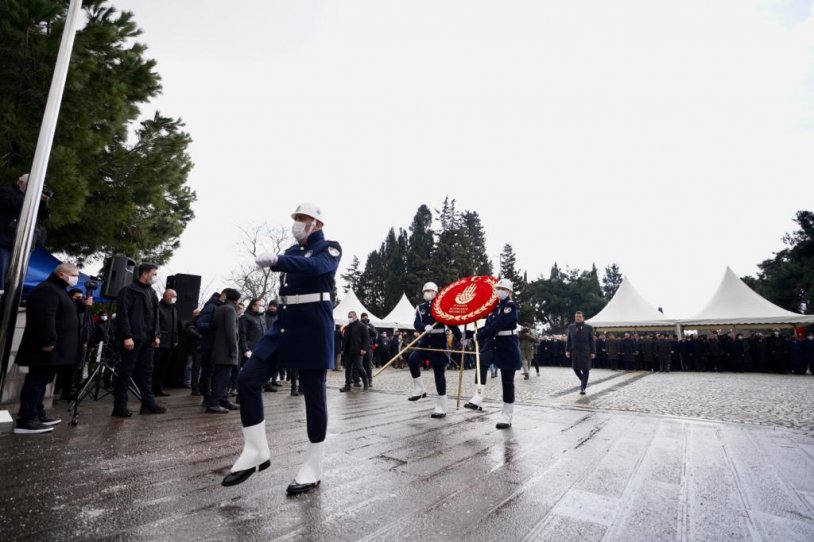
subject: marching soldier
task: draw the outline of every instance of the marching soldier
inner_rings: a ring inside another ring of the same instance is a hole
[[[310,442],[305,461],[287,490],[288,496],[307,492],[321,484],[327,426],[326,371],[334,367],[334,326],[331,293],[335,285],[335,275],[341,256],[341,249],[338,243],[326,240],[322,231],[324,220],[322,211],[316,204],[304,203],[293,212],[292,232],[297,243],[281,254],[265,254],[256,258],[257,265],[281,272],[280,309],[271,327],[256,345],[238,378],[241,417],[244,437],[243,451],[222,483],[225,487],[242,483],[253,474],[270,467],[270,455],[265,426],[262,395],[263,386],[272,376],[277,365],[298,370],[305,398],[307,433]]]
[[[480,345],[481,356],[480,365],[480,383],[485,386],[487,367],[493,363],[500,369],[503,395],[503,408],[496,427],[500,429],[510,428],[512,424],[514,398],[514,373],[521,368],[520,344],[516,329],[518,320],[517,308],[511,297],[513,286],[511,281],[505,278],[498,281],[495,287],[499,302],[486,319],[486,324],[476,333],[476,338]],[[473,410],[482,410],[483,395],[476,390],[470,401],[463,406]]]
[[[445,370],[448,362],[447,355],[441,351],[424,351],[419,349],[412,352],[407,360],[414,385],[413,394],[407,400],[416,401],[426,396],[426,392],[421,375],[420,365],[424,359],[428,359],[434,372],[437,395],[436,405],[431,417],[436,419],[445,418],[447,403]],[[415,331],[428,333],[419,342],[419,348],[430,348],[436,350],[445,350],[447,345],[445,326],[433,327],[436,322],[431,313],[431,305],[438,292],[437,284],[428,281],[423,287],[423,297],[425,301],[417,307],[414,323]],[[461,340],[461,332],[457,326],[448,326],[457,340]]]

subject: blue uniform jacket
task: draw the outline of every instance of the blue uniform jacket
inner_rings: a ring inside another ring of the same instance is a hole
[[[492,360],[499,369],[519,370],[522,366],[519,339],[518,334],[498,336],[499,331],[513,331],[517,328],[518,316],[516,304],[508,298],[499,302],[493,311],[487,317],[485,326],[479,329],[476,336],[482,353],[490,353],[494,356]]]
[[[280,294],[281,300],[275,321],[253,350],[252,356],[267,361],[276,351],[278,366],[294,369],[321,370],[333,368],[335,363],[333,306],[329,297],[323,301],[288,305],[285,300],[286,296],[327,292],[332,292],[335,285],[335,276],[341,256],[341,246],[333,241],[326,241],[321,230],[309,235],[305,246],[296,244],[281,254],[272,270],[282,272]]]
[[[433,325],[436,321],[432,315],[430,302],[424,302],[417,307],[414,323],[414,328],[420,332],[424,332],[427,325]],[[438,332],[425,335],[419,342],[419,347],[445,349],[447,346],[446,334]],[[460,340],[461,336],[460,329],[456,326],[448,326],[455,338]],[[443,330],[445,325],[439,325],[432,330]]]

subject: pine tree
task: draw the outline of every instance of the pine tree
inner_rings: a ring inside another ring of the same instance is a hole
[[[419,303],[421,298],[421,288],[425,282],[433,280],[431,266],[435,243],[432,227],[432,211],[425,205],[421,205],[418,209],[409,228],[410,231],[405,258],[405,269],[404,290],[411,303],[415,305]]]
[[[493,267],[491,262],[488,257],[485,232],[478,213],[474,211],[466,211],[461,214],[461,220],[467,240],[467,249],[468,249],[472,267],[472,275],[491,275],[493,271]]]
[[[56,193],[49,222],[47,248],[81,258],[110,253],[125,253],[137,259],[149,258],[159,264],[167,260],[178,245],[179,237],[191,219],[195,193],[185,185],[192,166],[187,150],[191,140],[181,121],[158,114],[140,124],[131,143],[129,139],[141,105],[160,93],[161,85],[155,62],[144,58],[146,47],[134,41],[141,34],[130,12],[119,13],[103,0],[84,0],[88,23],[77,33],[46,179],[47,187]],[[0,184],[10,184],[31,166],[67,10],[67,2],[55,0],[0,2],[0,128],[5,147],[0,160]]]
[[[604,274],[602,280],[602,289],[604,297],[608,302],[613,297],[623,281],[623,277],[617,264],[613,263],[605,267]]]
[[[527,286],[526,282],[516,266],[516,255],[511,244],[506,243],[503,248],[500,255],[500,278],[505,278],[511,280],[513,285],[513,296],[522,324],[530,324],[534,321],[533,310],[527,298]]]
[[[360,268],[360,262],[357,256],[354,255],[351,263],[345,273],[340,274],[340,278],[344,281],[345,285],[343,292],[346,293],[350,290],[358,294],[359,287],[361,279],[362,271]]]

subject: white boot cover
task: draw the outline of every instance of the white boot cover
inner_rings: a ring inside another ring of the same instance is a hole
[[[304,463],[299,470],[294,480],[294,484],[309,484],[321,481],[325,451],[325,441],[318,443],[309,443],[309,446]]]
[[[447,410],[447,395],[439,395],[436,399],[436,403],[433,414],[445,414]]]
[[[231,469],[232,473],[256,467],[270,459],[270,452],[265,429],[265,420],[258,424],[243,428],[244,442],[244,446],[241,454],[236,462]]]
[[[502,423],[511,425],[513,416],[513,411],[514,403],[503,403],[503,408],[498,417],[498,423]]]
[[[480,387],[480,394],[476,385],[474,394],[469,402],[481,408],[486,392],[486,384],[482,383]]]
[[[414,397],[420,397],[425,393],[424,388],[423,381],[420,376],[419,378],[413,378],[413,382],[414,388],[412,395]]]

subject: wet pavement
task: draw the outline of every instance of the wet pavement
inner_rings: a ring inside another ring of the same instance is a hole
[[[303,399],[282,392],[265,394],[273,466],[236,487],[222,488],[219,483],[243,445],[238,414],[204,414],[197,399],[177,390],[163,402],[171,409],[167,415],[138,415],[126,420],[110,418],[111,399],[84,403],[78,427],[61,424],[47,435],[0,434],[0,540],[462,540],[471,541],[576,540],[814,540],[814,377],[682,373],[660,374],[592,371],[588,396],[577,395],[577,379],[569,369],[542,368],[542,376],[516,380],[518,400],[512,429],[496,430],[500,381],[489,379],[485,412],[451,411],[445,420],[431,420],[432,397],[413,403],[405,401],[411,387],[407,370],[386,370],[371,392],[338,393],[343,375],[330,372],[328,450],[322,486],[314,493],[288,499],[284,490],[294,476],[306,448]],[[457,391],[457,373],[447,373],[451,408]],[[65,403],[57,403],[49,413],[63,415]],[[465,373],[463,387],[471,386],[472,370]],[[434,388],[431,373],[424,376],[429,391]]]

